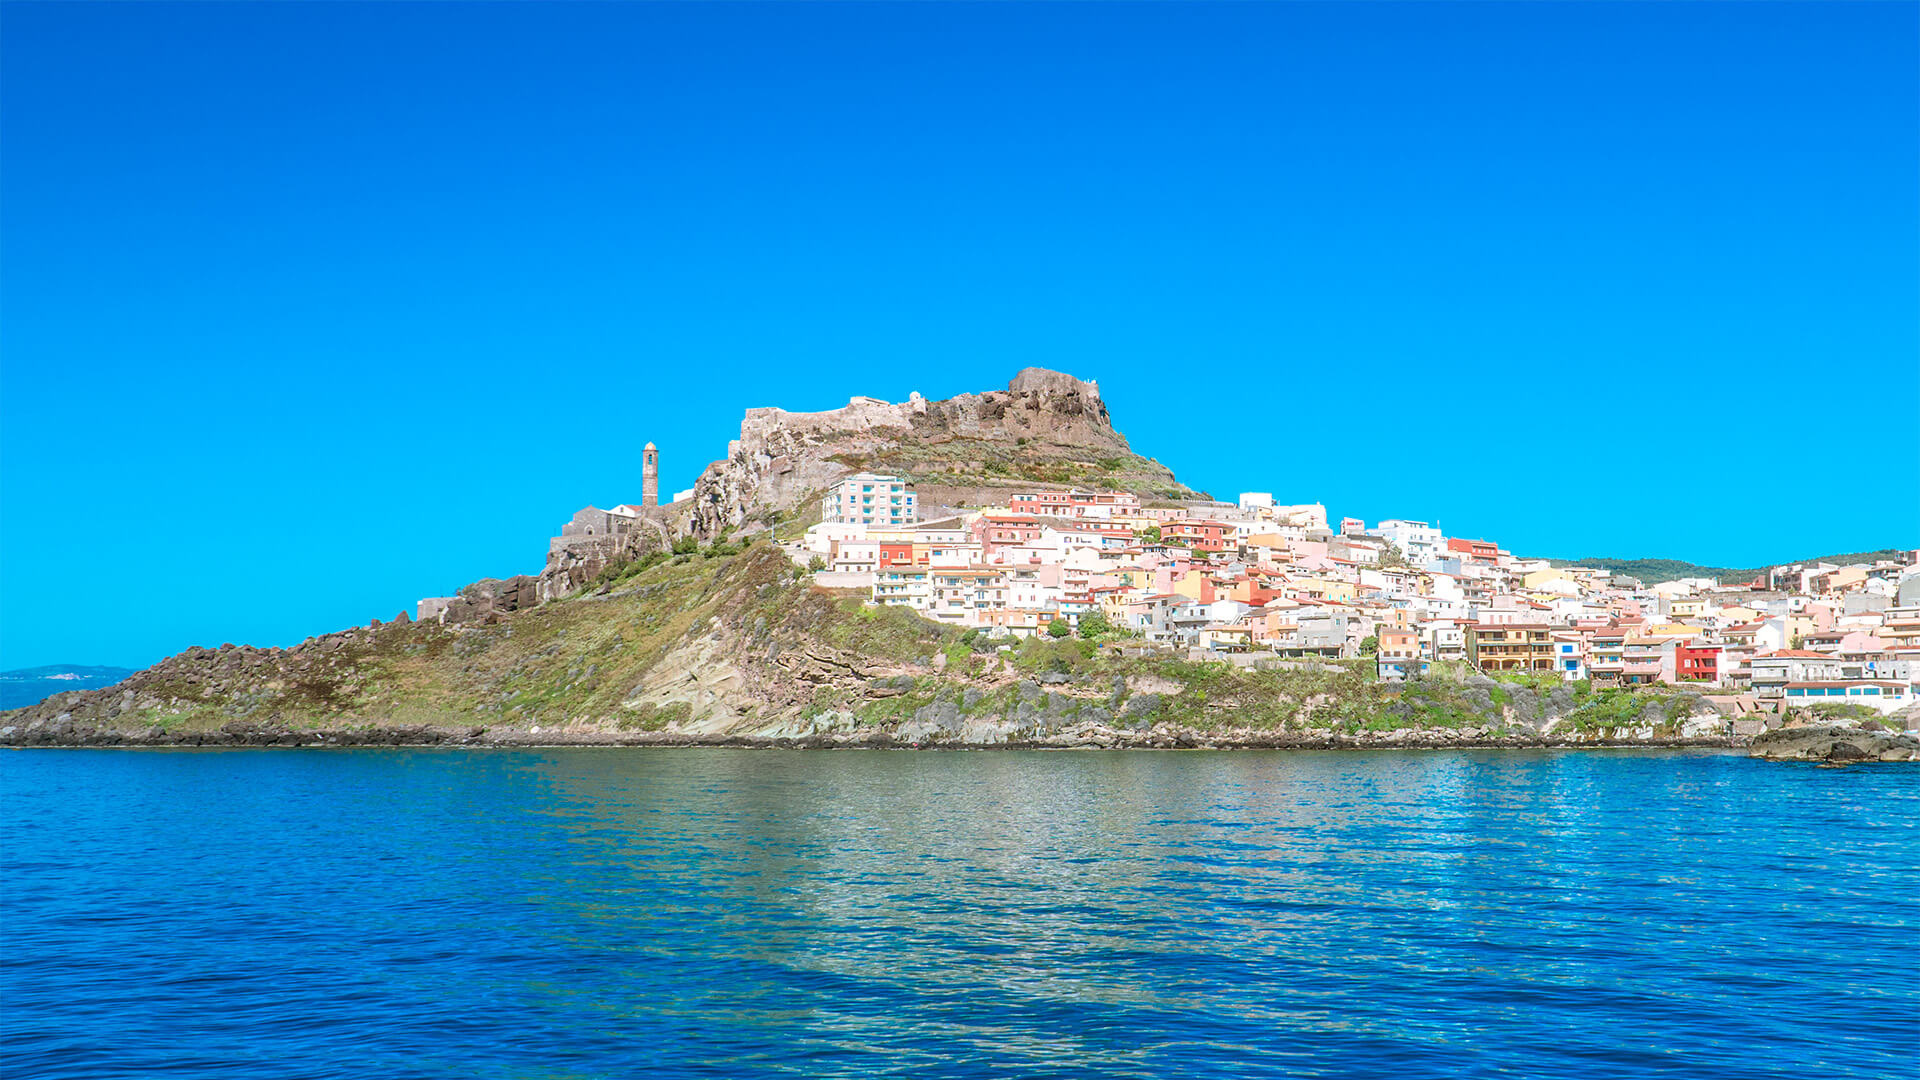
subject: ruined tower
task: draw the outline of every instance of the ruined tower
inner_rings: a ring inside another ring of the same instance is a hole
[[[643,449],[643,468],[642,507],[654,507],[659,505],[658,470],[658,452],[653,442],[649,441]]]

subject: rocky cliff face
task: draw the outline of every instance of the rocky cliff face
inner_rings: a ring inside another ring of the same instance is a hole
[[[1163,467],[1135,455],[1113,424],[1096,383],[1053,371],[1031,367],[1019,373],[1005,390],[963,395],[944,400],[889,403],[858,397],[839,410],[800,414],[775,408],[749,409],[726,459],[710,465],[697,482],[688,512],[687,526],[701,536],[764,526],[776,515],[805,514],[827,486],[861,469],[902,474],[953,502],[984,501],[1005,488],[1042,483],[1077,483],[1168,497],[1196,497]]]
[[[545,566],[537,576],[475,583],[454,596],[424,602],[419,617],[464,623],[571,596],[610,570],[671,547],[680,536],[711,540],[730,530],[748,536],[782,520],[817,521],[819,500],[833,483],[863,469],[902,474],[919,484],[921,506],[930,510],[989,503],[1015,489],[1044,484],[1132,491],[1145,497],[1195,498],[1198,494],[1178,483],[1167,468],[1134,454],[1113,423],[1096,383],[1051,370],[1027,368],[1005,390],[899,403],[857,397],[838,410],[802,414],[775,408],[749,408],[726,457],[705,469],[689,499],[626,519],[592,507],[579,511],[563,535],[551,539]]]

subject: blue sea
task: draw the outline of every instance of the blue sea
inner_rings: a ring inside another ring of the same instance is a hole
[[[1781,766],[1719,752],[953,752],[559,749],[34,751],[0,752],[4,968],[0,997],[0,1074],[9,1078],[190,1077],[564,1078],[649,1077],[1911,1077],[1920,1071],[1920,768]]]

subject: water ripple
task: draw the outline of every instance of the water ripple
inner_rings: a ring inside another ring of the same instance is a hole
[[[732,751],[182,751],[4,754],[0,1075],[27,1077],[1319,1077],[1563,1076],[1880,1077],[1913,1075],[1920,999],[1920,769],[1834,770],[1763,764],[1725,753],[799,753]]]

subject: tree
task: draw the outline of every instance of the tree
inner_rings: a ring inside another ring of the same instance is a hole
[[[1078,632],[1080,637],[1087,640],[1096,640],[1110,633],[1112,629],[1108,621],[1102,613],[1092,612],[1081,616],[1078,626]]]
[[[1389,543],[1380,559],[1380,566],[1384,568],[1406,568],[1410,565],[1401,549],[1397,545]]]
[[[826,567],[826,563],[820,555],[816,554],[809,559],[808,566],[808,570],[815,572],[823,571]]]
[[[1158,524],[1149,526],[1141,532],[1140,536],[1145,542],[1152,543],[1159,543],[1162,538],[1161,527]]]
[[[1051,638],[1062,639],[1071,636],[1072,630],[1064,618],[1056,618],[1050,622],[1047,632]]]
[[[1378,638],[1374,635],[1370,635],[1362,639],[1359,645],[1359,651],[1362,656],[1372,656],[1377,654],[1378,646]]]
[[[1804,642],[1803,635],[1796,633],[1791,636],[1788,645],[1789,650],[1800,650]]]

